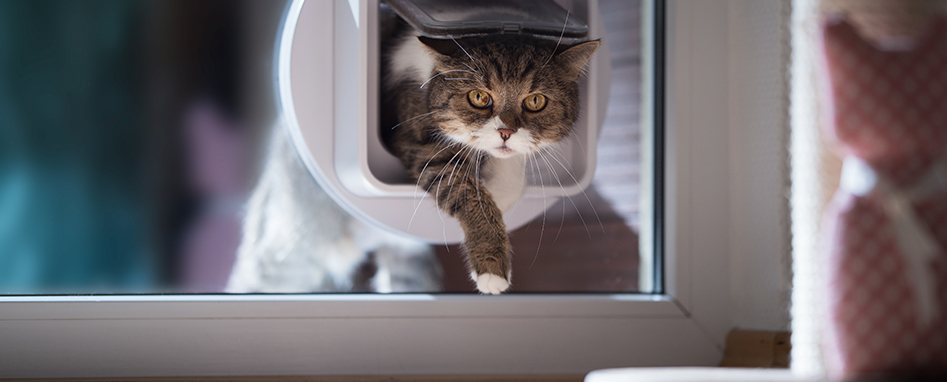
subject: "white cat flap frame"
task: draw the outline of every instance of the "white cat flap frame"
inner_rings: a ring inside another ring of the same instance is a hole
[[[279,94],[283,115],[293,137],[296,148],[311,174],[337,203],[358,218],[397,233],[402,233],[434,243],[457,243],[463,238],[459,223],[436,207],[432,199],[413,183],[404,180],[404,171],[399,161],[382,147],[378,126],[379,56],[378,27],[379,0],[351,0],[333,7],[335,14],[322,13],[302,0],[294,0],[285,21],[279,43],[278,62]],[[572,137],[562,141],[553,164],[557,174],[549,174],[527,185],[524,197],[503,216],[507,227],[512,230],[534,219],[561,197],[578,194],[590,184],[594,172],[598,131],[605,116],[609,91],[609,63],[607,46],[603,45],[591,60],[586,78],[580,84],[581,113]],[[577,18],[588,20],[590,40],[604,35],[595,0],[565,0],[557,2]]]

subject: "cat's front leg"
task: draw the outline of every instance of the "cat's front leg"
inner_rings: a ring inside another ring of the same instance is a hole
[[[510,285],[511,269],[511,248],[504,223],[502,219],[502,214],[485,188],[479,185],[481,196],[476,203],[470,203],[463,212],[455,215],[464,231],[464,246],[471,269],[471,277],[476,283],[479,291],[486,294],[498,294],[508,289]]]
[[[464,232],[464,245],[473,279],[476,283],[479,291],[486,294],[498,294],[508,289],[510,285],[511,269],[511,255],[512,251],[501,212],[490,193],[484,186],[481,180],[471,175],[453,177],[435,176],[430,179],[428,192],[436,198],[438,207],[458,220]]]
[[[458,219],[464,232],[464,244],[471,270],[471,276],[476,283],[479,291],[488,294],[498,294],[508,289],[510,284],[511,270],[511,247],[502,217],[502,213],[496,205],[491,195],[481,184],[475,184],[476,190],[465,190],[469,194],[464,198],[468,200],[454,217]],[[472,194],[479,194],[475,199]],[[457,198],[463,197],[457,194]]]

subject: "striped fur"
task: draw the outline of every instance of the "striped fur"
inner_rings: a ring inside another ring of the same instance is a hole
[[[381,130],[389,150],[399,158],[410,176],[435,199],[439,208],[458,220],[465,234],[464,245],[472,275],[481,292],[496,294],[508,289],[511,273],[511,249],[500,209],[485,184],[481,167],[492,159],[532,154],[568,136],[579,114],[578,79],[600,42],[594,40],[570,47],[560,46],[557,42],[516,35],[499,35],[460,39],[437,40],[410,35],[395,39],[384,75],[386,79]],[[475,108],[467,98],[472,89],[488,92],[492,102],[489,107]],[[546,107],[535,113],[524,108],[524,98],[541,93],[547,100]],[[512,180],[491,179],[492,183]]]

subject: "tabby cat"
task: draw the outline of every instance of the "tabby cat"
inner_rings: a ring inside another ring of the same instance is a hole
[[[471,275],[481,293],[498,294],[509,288],[511,277],[511,248],[502,216],[522,195],[525,185],[525,157],[547,148],[568,136],[579,114],[579,88],[577,82],[600,43],[597,39],[565,47],[559,41],[519,35],[492,35],[453,39],[431,39],[410,31],[399,38],[386,58],[381,131],[388,149],[398,158],[414,181],[435,199],[438,207],[459,221],[464,233],[464,246]]]

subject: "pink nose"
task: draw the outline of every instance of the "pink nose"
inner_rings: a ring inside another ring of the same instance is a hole
[[[500,135],[503,140],[504,141],[508,140],[515,131],[510,129],[502,128],[504,129],[500,129],[496,130],[500,133]]]

